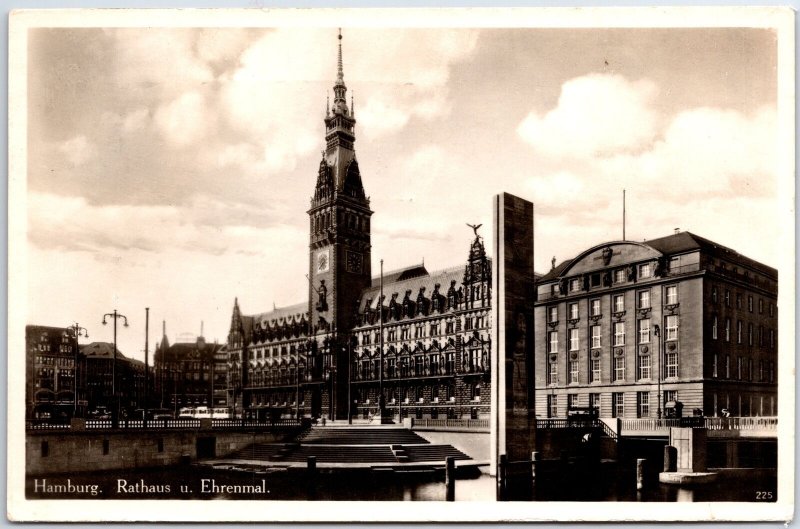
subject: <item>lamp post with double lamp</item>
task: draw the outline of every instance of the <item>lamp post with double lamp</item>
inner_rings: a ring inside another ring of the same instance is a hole
[[[72,335],[75,339],[73,365],[73,376],[74,380],[73,385],[73,417],[77,417],[78,389],[78,382],[79,372],[78,368],[79,346],[79,337],[82,336],[87,338],[89,337],[88,332],[84,327],[81,327],[77,322],[67,328],[72,331]]]
[[[662,418],[662,407],[661,384],[661,371],[662,367],[661,356],[661,338],[660,327],[658,324],[654,324],[654,334],[658,339],[657,368],[656,372],[657,380],[657,393],[658,405],[657,416],[660,421]]]
[[[102,325],[107,325],[107,318],[113,318],[113,347],[112,380],[112,398],[116,405],[111,409],[114,411],[113,420],[114,425],[116,426],[119,416],[119,399],[117,398],[116,385],[116,373],[117,351],[117,322],[120,318],[124,320],[124,328],[129,326],[127,317],[121,314],[116,309],[111,313],[104,314],[102,321]]]

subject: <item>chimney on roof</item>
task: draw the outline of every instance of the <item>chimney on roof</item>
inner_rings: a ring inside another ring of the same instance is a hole
[[[676,228],[678,227],[674,228],[674,233],[676,234],[680,233],[680,228]]]

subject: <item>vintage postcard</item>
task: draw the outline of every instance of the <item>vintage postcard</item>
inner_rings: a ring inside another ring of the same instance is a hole
[[[9,98],[8,517],[20,521],[629,521],[791,520],[794,512],[794,13],[783,8],[480,9],[134,10],[20,10],[10,15]]]

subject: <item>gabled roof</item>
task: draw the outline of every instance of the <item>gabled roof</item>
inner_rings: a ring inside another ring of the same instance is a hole
[[[423,264],[419,264],[383,273],[383,278],[384,286],[388,283],[392,283],[409,279],[416,277],[429,276],[430,274]],[[380,285],[380,275],[372,276],[371,287],[375,287]]]
[[[456,285],[460,286],[464,276],[465,264],[429,273],[417,275],[404,273],[411,270],[416,270],[423,267],[417,266],[402,270],[389,276],[385,275],[383,280],[384,306],[388,306],[393,293],[398,293],[397,302],[401,303],[407,290],[411,290],[411,299],[415,301],[421,287],[425,287],[425,297],[430,298],[436,284],[440,284],[439,292],[442,296],[446,295],[452,281],[456,280]],[[376,283],[373,278],[373,284],[368,288],[363,290],[359,302],[359,313],[364,311],[367,300],[371,300],[370,308],[377,308],[380,294],[380,280]]]

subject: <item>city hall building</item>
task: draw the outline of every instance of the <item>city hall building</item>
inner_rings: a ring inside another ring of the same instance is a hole
[[[566,416],[571,408],[598,407],[600,417],[650,417],[701,414],[714,417],[726,412],[733,416],[775,416],[777,412],[777,271],[716,243],[685,231],[645,242],[621,241],[599,244],[556,266],[538,281],[535,308],[535,369],[536,415],[541,418]]]
[[[345,419],[349,416],[377,414],[382,392],[386,409],[399,417],[489,417],[490,292],[491,266],[476,228],[474,241],[466,248],[464,265],[431,273],[422,264],[377,276],[372,268],[370,231],[371,207],[364,188],[354,148],[356,119],[347,104],[340,43],[333,104],[324,117],[326,148],[321,159],[309,211],[309,299],[297,305],[245,316],[235,300],[228,340],[228,398],[235,413],[262,417],[275,412]]]
[[[356,120],[352,108],[347,105],[340,43],[333,104],[325,113],[325,145],[309,207],[308,298],[295,305],[259,313],[244,313],[235,300],[228,339],[227,394],[233,413],[259,417],[281,414],[347,419],[377,414],[382,403],[393,417],[442,418],[488,418],[491,404],[492,266],[477,228],[460,265],[432,273],[421,264],[383,274],[373,269],[370,232],[372,212],[354,150]],[[674,414],[682,407],[682,414],[776,415],[777,270],[688,232],[645,242],[620,241],[601,244],[535,278],[533,320],[535,340],[532,375],[526,376],[534,386],[537,417],[565,417],[571,408],[597,408],[603,417],[654,417]]]

